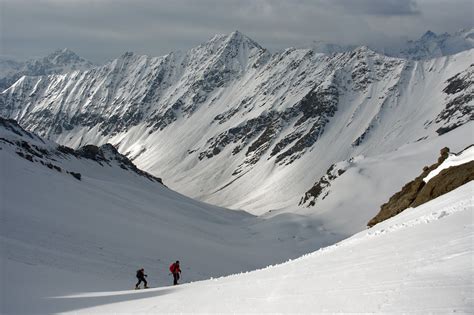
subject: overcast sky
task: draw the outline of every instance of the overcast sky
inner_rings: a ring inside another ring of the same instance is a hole
[[[207,40],[217,33],[227,33],[238,30],[252,38],[268,49],[273,50],[293,46],[303,46],[314,40],[322,40],[342,44],[366,44],[379,47],[396,44],[407,39],[417,39],[428,29],[437,33],[454,32],[460,29],[473,27],[474,13],[474,0],[238,0],[68,0],[0,0],[0,55],[21,58],[45,55],[58,48],[70,48],[86,59],[98,62],[117,57],[125,51],[129,51],[156,56],[175,50],[186,50]]]

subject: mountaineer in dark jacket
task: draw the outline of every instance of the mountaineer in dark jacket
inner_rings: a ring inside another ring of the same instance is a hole
[[[144,268],[142,268],[138,270],[137,269],[136,276],[138,280],[137,285],[136,283],[135,289],[139,289],[140,287],[141,282],[144,282],[144,287],[145,289],[148,288],[146,279],[144,278],[148,276],[145,274],[144,273]]]

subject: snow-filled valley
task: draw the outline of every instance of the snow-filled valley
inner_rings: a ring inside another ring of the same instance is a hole
[[[449,143],[454,148],[461,148],[463,136],[472,129],[469,124],[425,143],[422,150],[415,150],[415,144],[403,147],[389,155],[356,159],[346,171],[346,176],[333,181],[330,197],[322,201],[330,211],[309,211],[298,214],[273,212],[259,217],[240,211],[228,210],[198,202],[172,191],[158,182],[122,167],[109,151],[104,161],[66,154],[55,144],[27,132],[13,122],[4,120],[0,135],[0,153],[2,185],[2,212],[1,221],[2,283],[8,283],[8,290],[2,290],[2,314],[75,312],[112,313],[152,312],[265,312],[313,312],[386,311],[403,310],[416,312],[472,309],[472,301],[467,297],[472,289],[472,205],[473,183],[466,185],[442,200],[414,209],[339,243],[343,239],[362,230],[391,190],[400,187],[386,180],[386,168],[393,168],[393,172],[416,172],[419,161],[434,159],[439,148]],[[167,265],[176,258],[182,261],[184,283],[261,268],[320,249],[317,252],[282,266],[211,281],[172,287]],[[150,285],[156,289],[140,292],[122,291],[134,287],[134,270],[145,267]],[[458,218],[424,226],[444,214]],[[427,300],[440,295],[439,304],[427,304]],[[427,267],[426,275],[411,272],[422,267]],[[81,174],[80,181],[69,173]],[[439,247],[448,240],[452,246]],[[27,152],[37,152],[30,159]],[[218,296],[220,303],[211,303]],[[426,265],[434,264],[431,271]]]
[[[147,270],[150,286],[163,286],[171,283],[167,268],[170,262],[178,259],[182,260],[183,278],[185,282],[259,268],[297,256],[347,237],[326,231],[322,222],[304,216],[285,214],[266,219],[243,212],[224,209],[199,202],[174,192],[158,182],[127,169],[112,152],[105,155],[108,159],[98,161],[73,154],[24,130],[13,122],[2,120],[0,124],[0,150],[2,211],[0,235],[2,266],[0,275],[2,280],[1,313],[11,314],[26,313],[48,313],[68,310],[49,297],[65,293],[131,288],[135,285],[134,273],[141,265]],[[24,303],[22,299],[26,295],[30,302]],[[80,173],[80,180],[71,175]],[[9,290],[3,290],[5,282]]]
[[[346,312],[470,313],[474,307],[472,297],[474,282],[472,273],[473,237],[474,186],[472,182],[415,209],[409,209],[397,216],[329,247],[324,246],[341,240],[341,236],[330,233],[317,217],[301,217],[284,213],[283,217],[259,218],[248,214],[210,206],[175,193],[159,183],[120,167],[110,154],[108,160],[99,162],[86,158],[56,153],[57,145],[40,139],[9,122],[4,122],[0,132],[2,178],[7,179],[2,185],[2,229],[0,233],[2,260],[1,276],[3,284],[1,298],[2,314],[97,313],[233,313],[296,312],[301,313]],[[184,285],[171,287],[166,265],[178,256],[182,263]],[[134,272],[140,265],[146,268],[151,290],[130,291],[134,284]],[[283,264],[247,273],[237,273],[258,268],[321,248],[317,251]],[[416,151],[406,147],[397,158],[408,162]],[[40,153],[29,160],[20,154],[21,148]],[[80,181],[65,171],[81,173]],[[210,277],[215,279],[191,283],[187,282]],[[456,131],[452,131],[452,142],[457,138]],[[237,272],[223,279],[218,276]],[[381,156],[376,165],[386,158]]]

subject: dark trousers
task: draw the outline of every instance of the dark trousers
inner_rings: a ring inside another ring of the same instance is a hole
[[[138,286],[142,283],[140,282],[143,282],[145,287],[147,287],[147,280],[146,282],[145,278],[138,278],[138,283],[137,281],[136,287],[140,287]]]
[[[174,283],[172,284],[177,285],[178,283],[178,281],[180,277],[179,273],[173,273]]]

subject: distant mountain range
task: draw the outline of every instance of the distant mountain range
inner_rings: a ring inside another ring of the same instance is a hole
[[[400,58],[414,60],[420,60],[436,58],[444,56],[451,55],[474,48],[474,29],[463,29],[453,34],[444,33],[439,35],[429,30],[417,40],[411,40],[406,42],[400,46],[384,50],[368,46],[373,50],[385,55]],[[341,45],[325,41],[315,41],[304,48],[311,48],[314,52],[326,54],[340,53],[350,51],[356,49],[358,45]]]
[[[174,52],[159,58],[127,53],[101,66],[93,66],[67,51],[63,51],[69,58],[59,53],[49,63],[64,66],[53,68],[64,74],[24,75],[0,94],[0,115],[17,120],[23,127],[59,143],[76,148],[89,144],[100,145],[110,143],[141,168],[164,179],[171,187],[190,196],[222,206],[245,209],[261,215],[269,210],[314,211],[307,203],[297,206],[307,191],[336,164],[393,152],[406,145],[416,143],[420,146],[473,121],[473,80],[474,73],[471,31],[463,31],[450,36],[427,33],[418,41],[410,43],[415,48],[401,51],[398,57],[386,56],[367,47],[358,47],[348,51],[340,47],[326,46],[325,50],[290,48],[273,54],[245,35],[237,31],[226,35],[217,35],[208,41],[186,52]],[[396,183],[405,183],[410,176],[390,173]],[[471,141],[467,135],[464,147]],[[318,201],[311,206],[318,208]]]
[[[441,57],[444,56],[451,55],[474,48],[474,29],[464,29],[452,34],[445,33],[438,35],[431,31],[427,31],[421,38],[415,41],[408,41],[405,46],[396,51],[392,52],[391,55],[404,58],[418,60]]]

